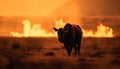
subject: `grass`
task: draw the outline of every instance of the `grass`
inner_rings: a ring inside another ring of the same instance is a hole
[[[8,37],[0,37],[0,68],[5,69],[97,69],[104,69],[108,68],[110,69],[119,68],[120,63],[119,60],[119,51],[120,45],[119,40],[120,38],[83,38],[81,47],[81,51],[79,56],[74,56],[74,51],[73,51],[71,56],[70,57],[68,56],[66,51],[63,45],[58,42],[57,38],[49,37],[51,38],[31,38],[33,37],[28,38],[24,38]]]

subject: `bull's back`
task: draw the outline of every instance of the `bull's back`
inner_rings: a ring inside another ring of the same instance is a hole
[[[74,35],[73,35],[75,39],[76,42],[80,42],[82,38],[82,33],[83,35],[81,28],[77,25],[73,25],[73,31]]]

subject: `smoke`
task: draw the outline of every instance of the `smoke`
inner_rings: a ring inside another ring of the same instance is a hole
[[[110,0],[75,0],[77,5],[78,5],[79,9],[80,13],[81,11],[82,16],[107,16],[120,15],[120,5],[119,7],[120,0],[114,0],[116,1]]]
[[[65,22],[67,22],[75,24],[80,24],[79,18],[80,19],[79,17],[81,17],[80,14],[82,12],[79,11],[79,7],[74,0],[69,0],[69,1],[57,8],[47,17],[50,17],[54,19],[58,19],[62,18]]]
[[[29,4],[27,1],[25,3],[24,5],[27,5],[24,8],[23,5],[22,5],[23,3],[22,2],[20,4],[17,5],[22,8],[21,9],[17,8],[17,9],[19,9],[19,10],[14,9],[14,8],[16,8],[13,3],[13,6],[10,6],[10,7],[13,7],[13,8],[11,8],[8,11],[6,10],[5,11],[7,11],[8,12],[10,10],[11,11],[11,10],[14,11],[15,10],[15,11],[20,11],[15,13],[19,13],[19,12],[25,14],[25,13],[30,13],[31,15],[38,15],[38,16],[41,15],[41,17],[38,17],[38,18],[28,18],[28,17],[25,17],[31,21],[31,26],[33,23],[38,23],[39,24],[40,23],[41,24],[41,28],[48,31],[47,32],[51,32],[51,31],[54,31],[52,29],[55,26],[55,23],[54,22],[55,22],[55,20],[62,18],[64,22],[68,22],[73,24],[77,24],[80,25],[82,28],[85,28],[89,30],[90,29],[90,30],[94,30],[95,31],[97,29],[97,25],[98,25],[99,21],[102,22],[104,25],[109,26],[110,22],[108,19],[100,20],[96,18],[96,19],[85,19],[81,21],[81,19],[82,17],[85,17],[85,16],[88,17],[88,16],[106,16],[109,15],[109,16],[120,15],[120,6],[119,6],[120,1],[118,0],[113,1],[113,0],[66,0],[62,2],[62,1],[60,1],[62,3],[58,4],[58,2],[54,1],[53,2],[48,2],[48,0],[46,0],[47,1],[48,5],[46,5],[46,2],[44,1],[45,4],[43,4],[43,6],[41,4],[36,4],[36,3],[40,3],[40,2],[37,2],[35,1],[35,2],[32,2],[31,0]],[[11,31],[12,30],[12,31],[19,31],[19,32],[23,32],[21,28],[22,27],[22,24],[20,24],[23,19],[22,20],[19,20],[19,18],[15,20],[12,21],[3,20],[7,22],[1,22],[1,24],[0,24],[0,29],[1,29],[0,34],[2,33],[8,34],[8,33],[5,28],[7,28],[8,29],[8,31]],[[7,3],[7,2],[5,4],[1,4],[1,6],[7,5],[9,7],[8,5],[11,5],[11,4],[9,4],[9,2]],[[12,15],[15,14],[14,12],[12,12],[13,14],[11,14],[11,12],[8,13]],[[46,12],[41,12],[41,10],[44,11],[45,10]],[[31,7],[32,5],[31,4],[33,4],[33,7]],[[26,11],[24,13],[22,11]],[[45,15],[45,17],[43,16],[42,15]],[[6,9],[8,9],[7,6]],[[1,10],[1,11],[4,11],[4,10]],[[4,26],[4,24],[7,24]],[[37,5],[39,6],[37,7]],[[42,10],[43,8],[44,10]],[[16,20],[18,20],[17,22]],[[14,23],[13,25],[12,23]],[[6,25],[8,25],[7,27]],[[15,18],[12,18],[15,19]],[[0,20],[1,21],[2,19]],[[101,21],[104,21],[104,22]],[[46,13],[44,14],[44,13]],[[48,14],[49,13],[49,15]],[[111,24],[111,25],[113,25]],[[38,0],[39,1],[39,0]],[[17,3],[16,4],[17,4]],[[4,8],[4,7],[3,7]],[[13,10],[14,9],[14,10]],[[28,10],[27,10],[28,9]],[[35,11],[36,11],[36,12]],[[32,12],[33,12],[33,13]],[[34,12],[35,12],[35,13]],[[10,20],[11,20],[11,19]],[[111,20],[111,19],[110,19]],[[107,20],[107,21],[106,20]],[[106,22],[105,21],[106,21]],[[108,22],[107,21],[108,21]],[[113,22],[112,22],[113,23]],[[10,24],[10,25],[9,25]],[[96,29],[95,28],[96,28]]]

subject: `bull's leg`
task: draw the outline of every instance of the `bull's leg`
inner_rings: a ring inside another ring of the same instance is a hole
[[[70,46],[66,49],[68,49],[68,54],[70,57],[73,47],[73,46]]]
[[[68,48],[68,54],[70,57],[72,50],[71,48]]]
[[[78,43],[78,56],[80,53],[80,47],[81,43]]]
[[[70,49],[68,48],[66,48],[68,54],[70,57]]]
[[[64,43],[64,46],[67,51],[67,53],[70,57],[71,51],[71,49],[69,45]]]
[[[66,48],[68,54],[70,57],[70,49],[68,48]]]
[[[75,57],[77,53],[77,48],[78,47],[74,46],[74,50],[75,54],[74,53]]]
[[[71,48],[66,48],[67,52],[70,57],[72,50]]]

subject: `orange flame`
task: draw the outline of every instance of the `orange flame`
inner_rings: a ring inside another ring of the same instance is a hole
[[[63,28],[64,27],[66,23],[64,22],[62,18],[58,19],[60,20],[55,20],[55,27],[58,28]]]
[[[83,36],[86,37],[113,37],[112,31],[113,32],[112,28],[109,27],[104,25],[103,25],[101,22],[99,26],[97,26],[97,30],[98,31],[94,32],[91,30],[84,30],[83,28]]]
[[[95,32],[91,30],[86,30],[82,29],[83,33],[83,37],[113,37],[112,31],[113,32],[112,28],[109,27],[104,25],[101,23],[99,23],[101,24],[97,26],[97,31]],[[60,28],[64,27],[66,23],[62,21],[64,20],[60,19],[56,21],[55,22],[56,25],[55,26],[56,28]]]
[[[42,29],[40,24],[33,24],[33,26],[31,26],[31,22],[29,20],[25,20],[23,21],[24,29],[22,34],[21,34],[17,32],[11,32],[11,35],[15,37],[53,37],[57,36],[55,32],[53,33],[49,33],[45,31],[47,30]],[[113,32],[112,28],[109,27],[104,25],[101,23],[97,26],[97,31],[93,32],[95,31],[82,29],[83,33],[83,37],[113,37],[112,31]],[[55,21],[55,27],[58,28],[63,28],[64,27],[66,23],[61,19],[63,18],[60,19]]]
[[[24,28],[23,32],[24,30],[23,34],[21,34],[17,32],[11,32],[11,35],[15,37],[50,37],[57,36],[53,33],[49,33],[47,32],[43,29],[42,29],[40,24],[35,24],[32,26],[31,27],[31,22],[29,20],[25,20],[23,21],[24,27]]]

